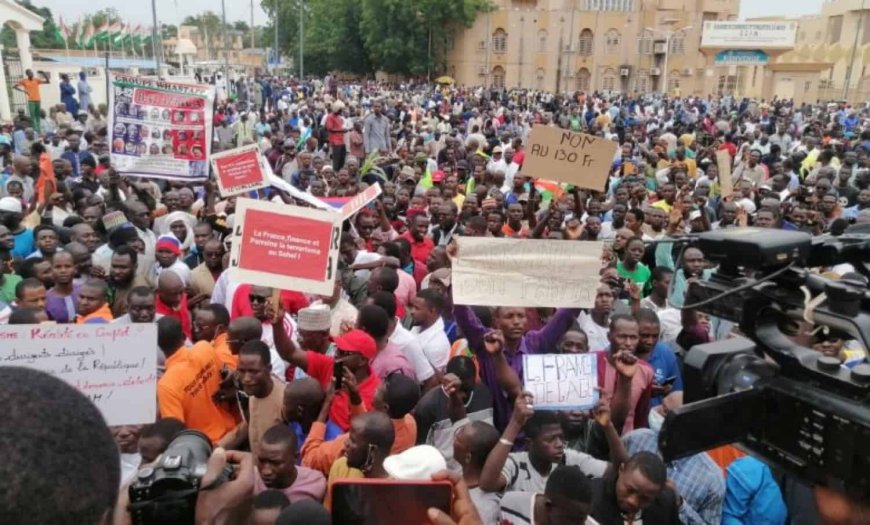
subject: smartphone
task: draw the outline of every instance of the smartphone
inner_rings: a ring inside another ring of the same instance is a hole
[[[336,360],[334,363],[334,370],[333,372],[334,376],[335,388],[336,392],[341,389],[342,385],[343,373],[343,363]]]
[[[677,377],[676,376],[672,376],[667,378],[661,383],[661,386],[671,385],[676,381]]]
[[[332,512],[333,523],[345,525],[384,525],[400,522],[404,525],[423,525],[431,523],[427,515],[428,508],[437,508],[451,515],[452,487],[448,481],[410,481],[383,479],[355,479],[338,481],[333,485]]]

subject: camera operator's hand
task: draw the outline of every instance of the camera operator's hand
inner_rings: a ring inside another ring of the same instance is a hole
[[[226,451],[221,448],[216,448],[207,462],[207,470],[202,480],[202,486],[207,487],[223,473],[224,469],[228,463],[235,467],[235,477],[213,488],[200,491],[197,498],[196,513],[196,525],[219,525],[227,522],[229,513],[244,504],[253,497],[254,479],[254,464],[253,457],[250,453],[237,451]]]
[[[814,492],[816,507],[818,511],[820,522],[825,525],[863,525],[870,522],[870,504],[862,501],[856,501],[841,493],[825,487],[815,487]]]

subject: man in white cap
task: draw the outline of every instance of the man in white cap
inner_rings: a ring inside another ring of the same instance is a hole
[[[327,356],[334,357],[336,353],[336,349],[330,334],[332,316],[328,306],[321,304],[300,309],[298,313],[297,328],[300,346],[303,350],[316,352]],[[309,376],[298,366],[294,375],[294,379],[301,379]]]

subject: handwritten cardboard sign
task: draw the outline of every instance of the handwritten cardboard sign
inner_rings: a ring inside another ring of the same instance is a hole
[[[452,263],[453,299],[455,304],[533,307],[565,307],[588,308],[593,306],[599,282],[599,272],[601,265],[602,243],[598,241],[577,241],[460,237],[456,239],[459,246],[458,256]]]
[[[20,366],[36,369],[54,375],[75,387],[90,399],[99,409],[109,425],[130,425],[154,423],[156,416],[157,353],[157,328],[155,324],[54,325],[43,324],[39,325],[0,325],[0,366]]]
[[[257,145],[253,144],[211,155],[211,162],[217,184],[221,196],[226,197],[237,195],[268,186],[269,182],[267,174],[263,169],[264,160]]]
[[[539,410],[587,410],[593,408],[598,403],[597,380],[597,364],[596,355],[592,353],[584,354],[524,354],[524,389],[532,393],[534,397],[534,409]]]
[[[722,197],[727,197],[733,194],[733,183],[731,175],[731,158],[729,152],[726,150],[718,150],[716,153],[716,157],[719,174],[720,193]]]
[[[341,215],[343,220],[346,220],[380,196],[382,192],[381,188],[379,184],[372,184],[363,191],[352,197],[340,210]]]
[[[522,169],[524,175],[534,177],[542,177],[572,184],[581,187],[600,191],[604,190],[613,161],[619,146],[617,142],[594,136],[553,127],[539,125],[532,127]]]
[[[240,198],[237,203],[230,261],[230,275],[233,280],[256,285],[330,296],[334,290],[334,281],[337,269],[339,243],[341,231],[341,216],[337,213],[244,198]]]

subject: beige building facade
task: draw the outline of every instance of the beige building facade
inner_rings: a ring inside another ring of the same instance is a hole
[[[700,51],[701,32],[705,22],[735,20],[738,14],[739,0],[494,0],[495,10],[479,15],[473,26],[457,33],[448,56],[447,71],[459,84],[516,87],[564,92],[593,90],[630,93],[667,92],[681,95],[714,93],[722,82],[728,88],[728,78],[721,82],[712,68],[712,58]]]
[[[233,66],[249,69],[265,67],[266,61],[265,51],[261,49],[254,49],[245,47],[247,42],[246,33],[238,30],[221,31],[217,34],[209,35],[196,26],[180,25],[178,29],[178,36],[163,40],[164,56],[168,59],[174,59],[179,45],[184,45],[187,49],[191,43],[196,53],[189,58],[192,63],[213,63],[221,66],[227,56],[229,63]]]
[[[791,19],[798,24],[795,47],[779,57],[773,67],[788,67],[803,64],[824,64],[825,67],[811,75],[809,79],[797,87],[800,91],[811,80],[817,84],[816,98],[825,101],[846,99],[853,103],[870,101],[870,0],[836,0],[823,3],[820,14]]]

